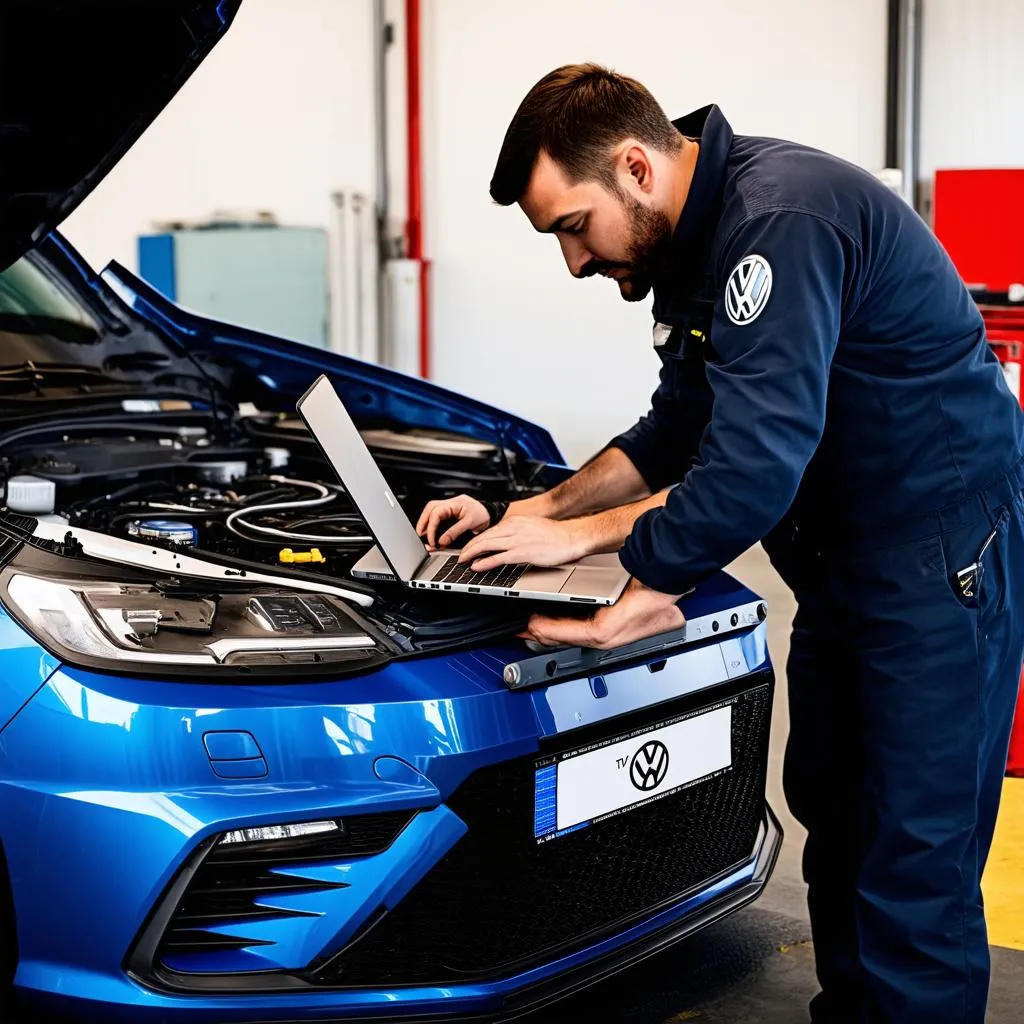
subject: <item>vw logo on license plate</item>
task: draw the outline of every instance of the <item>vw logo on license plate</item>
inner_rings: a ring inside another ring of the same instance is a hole
[[[630,779],[635,788],[644,792],[654,790],[664,779],[668,771],[670,758],[668,748],[660,740],[653,740],[646,743],[634,754],[630,766]]]

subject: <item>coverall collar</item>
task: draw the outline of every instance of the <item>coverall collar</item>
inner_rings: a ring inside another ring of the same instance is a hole
[[[727,161],[733,138],[733,130],[717,105],[709,105],[673,121],[674,126],[685,136],[699,140],[700,149],[690,189],[672,238],[673,248],[684,263],[701,260],[711,239],[721,211]]]

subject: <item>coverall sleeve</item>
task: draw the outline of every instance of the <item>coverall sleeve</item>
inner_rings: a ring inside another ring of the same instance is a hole
[[[710,421],[713,395],[706,376],[704,360],[698,357],[667,356],[663,358],[658,387],[652,396],[650,410],[630,429],[612,440],[607,447],[619,448],[630,459],[653,493],[682,480],[696,457],[702,436]]]
[[[718,279],[727,281],[717,298],[711,336],[717,359],[706,367],[714,399],[710,426],[701,441],[697,464],[670,494],[664,507],[649,511],[638,519],[620,554],[622,564],[638,581],[659,592],[681,594],[743,552],[777,524],[793,501],[805,469],[823,434],[830,367],[838,341],[842,306],[859,256],[856,245],[845,232],[813,214],[778,210],[742,222],[723,248]],[[747,257],[758,257],[771,274],[768,297],[759,307],[743,294],[744,274],[754,263]]]

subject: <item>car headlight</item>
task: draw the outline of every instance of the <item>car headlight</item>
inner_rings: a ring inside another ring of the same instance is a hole
[[[9,569],[4,575],[3,600],[8,609],[37,640],[63,660],[93,667],[100,662],[104,667],[200,670],[268,668],[302,665],[326,665],[355,660],[364,662],[378,650],[378,642],[354,617],[346,605],[335,597],[258,588],[214,594],[179,587],[173,593],[150,584],[98,579],[83,580],[37,575]]]

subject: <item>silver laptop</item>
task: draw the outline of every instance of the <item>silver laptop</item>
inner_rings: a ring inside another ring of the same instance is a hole
[[[322,375],[298,401],[297,411],[347,491],[397,580],[413,588],[528,599],[612,605],[630,578],[616,559],[598,557],[550,568],[513,564],[485,572],[473,572],[467,564],[459,564],[457,553],[429,551],[393,495],[370,452],[330,381]],[[381,578],[381,572],[372,572],[377,557],[371,552],[364,561],[363,574],[370,578]]]

